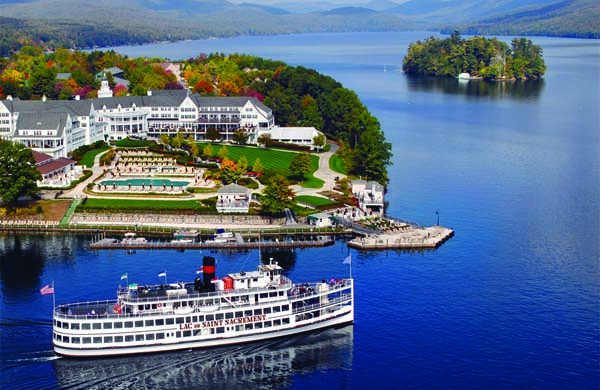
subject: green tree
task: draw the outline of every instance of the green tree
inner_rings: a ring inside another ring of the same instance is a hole
[[[194,159],[198,157],[200,152],[199,153],[199,148],[197,143],[196,143],[193,135],[190,135],[187,140],[187,142],[190,148],[190,152],[191,154]]]
[[[302,181],[304,181],[304,175],[310,171],[310,155],[306,152],[302,152],[296,154],[290,163],[289,168],[293,173],[301,177]]]
[[[264,168],[259,158],[256,158],[252,167],[253,171],[254,172],[262,174],[264,174]]]
[[[360,122],[362,129],[358,142],[353,152],[353,163],[351,171],[353,173],[381,183],[386,184],[389,180],[387,174],[387,166],[391,165],[392,151],[392,145],[385,141],[385,137],[380,128],[378,120],[366,112],[361,118]]]
[[[211,127],[206,130],[205,139],[209,140],[210,141],[216,141],[221,139],[221,135],[219,131],[215,127]]]
[[[313,143],[317,148],[322,149],[325,144],[326,140],[326,136],[322,133],[320,133],[314,137],[313,138]]]
[[[317,103],[315,99],[312,96],[308,95],[303,98],[303,107],[302,114],[303,118],[302,123],[301,121],[302,126],[310,127],[314,127],[318,130],[322,130],[324,125],[323,119],[319,111]]]
[[[248,134],[245,130],[241,129],[236,129],[238,130],[235,130],[232,136],[232,140],[237,143],[240,144],[246,144],[249,138]]]
[[[41,174],[37,168],[35,159],[31,150],[21,144],[0,140],[0,197],[4,201],[16,207],[19,199],[24,196],[32,196],[38,193],[37,181],[42,179]]]
[[[248,166],[248,160],[246,156],[244,155],[242,156],[241,156],[237,163],[237,167],[240,172],[241,175],[245,174],[247,172]]]
[[[295,201],[296,196],[293,190],[289,188],[289,183],[282,175],[275,175],[265,187],[260,198],[262,211],[268,214],[275,215],[279,215],[283,213],[286,208],[290,208],[294,206],[296,202]]]
[[[220,158],[224,160],[227,159],[228,151],[226,146],[224,144],[219,150],[218,155]]]
[[[202,154],[205,159],[209,159],[212,157],[213,153],[213,149],[211,144],[207,144],[203,149],[203,153]]]
[[[165,145],[170,145],[170,138],[168,134],[164,133],[160,135],[160,142]]]
[[[181,147],[182,143],[181,138],[178,136],[176,136],[171,139],[171,146],[176,149],[178,149]]]
[[[266,133],[263,133],[258,137],[257,142],[259,145],[263,145],[266,147],[268,147],[272,145],[273,143],[273,141],[270,134]]]

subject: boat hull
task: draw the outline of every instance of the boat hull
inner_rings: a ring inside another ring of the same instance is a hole
[[[119,347],[84,349],[66,347],[54,343],[54,350],[57,355],[72,358],[87,358],[108,357],[130,355],[137,355],[151,353],[157,353],[181,350],[208,348],[263,341],[267,340],[292,336],[307,332],[311,332],[348,325],[354,322],[353,308],[349,307],[348,310],[326,319],[321,319],[317,322],[305,324],[283,329],[279,329],[267,332],[230,337],[214,338],[203,340],[192,340],[183,342],[167,342],[148,345],[136,345]]]

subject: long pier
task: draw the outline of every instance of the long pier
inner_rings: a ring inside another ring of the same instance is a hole
[[[217,242],[213,241],[195,242],[179,242],[157,241],[136,241],[130,242],[109,238],[105,238],[90,244],[90,249],[122,249],[126,250],[147,249],[174,249],[178,250],[193,249],[230,249],[234,250],[249,249],[290,248],[323,247],[333,245],[335,240],[330,236],[322,236],[317,239],[305,240],[295,240],[291,239],[275,241],[237,241]]]

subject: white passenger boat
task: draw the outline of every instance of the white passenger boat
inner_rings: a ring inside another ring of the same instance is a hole
[[[219,279],[215,278],[215,261],[213,257],[205,256],[203,262],[203,277],[191,282],[166,285],[131,285],[117,290],[117,299],[101,301],[71,303],[55,306],[53,318],[53,343],[55,352],[60,355],[76,357],[91,357],[136,354],[208,347],[264,340],[332,327],[339,327],[354,322],[354,290],[352,278],[296,284],[282,274],[283,269],[276,263],[258,265],[257,271],[232,273]]]

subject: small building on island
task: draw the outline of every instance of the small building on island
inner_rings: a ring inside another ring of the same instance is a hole
[[[352,193],[358,202],[358,207],[367,215],[377,214],[382,215],[384,214],[384,186],[374,181],[354,180],[351,183],[351,189]]]
[[[249,210],[251,195],[251,189],[235,184],[230,184],[219,188],[217,196],[217,211],[220,213],[247,213]]]

